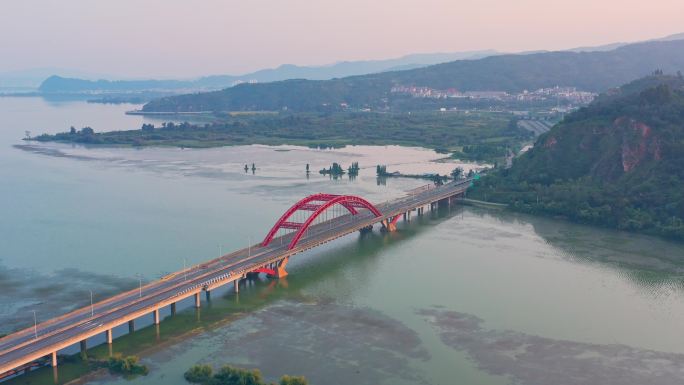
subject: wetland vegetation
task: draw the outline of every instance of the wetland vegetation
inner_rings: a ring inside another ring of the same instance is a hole
[[[494,161],[505,157],[508,149],[517,149],[533,138],[533,133],[518,127],[512,114],[488,112],[467,113],[463,112],[432,112],[404,114],[361,112],[357,113],[322,113],[238,115],[219,115],[213,123],[197,124],[168,122],[156,127],[151,124],[145,124],[137,130],[98,132],[90,126],[52,135],[45,134],[33,138],[44,143],[50,141],[96,145],[135,146],[169,146],[195,148],[256,144],[277,145],[286,144],[301,145],[316,148],[342,147],[346,145],[399,145],[428,147],[462,160]]]

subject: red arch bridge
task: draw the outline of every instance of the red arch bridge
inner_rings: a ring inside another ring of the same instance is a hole
[[[169,316],[175,315],[176,303],[187,298],[193,298],[195,307],[201,307],[201,291],[209,300],[211,290],[233,282],[236,294],[243,280],[260,273],[275,277],[287,276],[285,268],[291,256],[354,232],[371,231],[377,223],[384,231],[395,231],[397,222],[402,218],[410,221],[412,213],[421,216],[426,208],[433,208],[440,204],[450,205],[454,197],[462,196],[471,184],[469,179],[438,186],[428,185],[411,191],[401,198],[373,205],[359,196],[324,194],[315,194],[298,201],[276,221],[261,243],[224,255],[208,262],[167,275],[161,279],[52,319],[41,322],[0,339],[0,379],[30,370],[37,365],[51,365],[57,369],[59,351],[78,343],[84,352],[90,343],[112,343],[115,336],[129,332],[135,331],[135,322],[141,317],[152,315],[151,322],[158,325],[162,314]]]

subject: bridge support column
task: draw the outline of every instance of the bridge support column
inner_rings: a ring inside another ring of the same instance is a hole
[[[176,313],[176,303],[172,303],[170,306],[170,310],[172,315],[175,315]]]
[[[211,294],[210,290],[206,290],[205,293],[205,297],[207,302],[209,302],[211,299]]]
[[[51,353],[51,366],[54,368],[56,368],[58,364],[57,357],[57,353],[56,351]]]
[[[129,322],[128,320],[128,325],[129,333],[133,333],[135,330],[135,322],[134,320],[130,320]]]
[[[201,304],[200,292],[194,294],[195,304],[195,308],[200,308]]]
[[[113,342],[113,340],[112,329],[108,329],[110,330],[105,331],[105,335],[107,344],[112,344]]]
[[[83,355],[87,354],[87,340],[83,340],[81,341],[80,342],[80,349],[81,355]]]
[[[277,262],[277,265],[275,270],[277,279],[278,278],[282,278],[288,275],[288,274],[286,270],[286,266],[289,261],[289,257],[287,257]]]
[[[234,281],[233,280],[234,286],[234,290],[235,294],[238,294],[239,292],[239,279]]]
[[[159,309],[155,309],[153,312],[153,320],[155,325],[158,325],[160,322],[160,318]]]

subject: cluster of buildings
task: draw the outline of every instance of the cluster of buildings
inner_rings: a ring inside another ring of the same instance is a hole
[[[248,80],[236,80],[230,84],[232,85],[230,86],[235,86],[241,84],[247,83],[248,84],[254,84],[258,83],[258,80],[254,79],[250,79]]]
[[[598,95],[590,92],[579,91],[574,87],[560,87],[544,88],[533,91],[525,91],[515,94],[510,94],[504,91],[469,91],[461,92],[453,88],[445,90],[440,90],[427,87],[405,86],[396,86],[391,88],[391,93],[407,95],[418,98],[433,98],[437,99],[456,98],[461,98],[482,99],[504,101],[519,101],[526,102],[552,100],[564,101],[568,101],[574,104],[586,104],[592,101]]]
[[[558,86],[551,88],[543,88],[530,92],[526,90],[514,96],[520,101],[532,101],[555,100],[565,100],[575,104],[588,104],[598,95],[595,93],[583,91],[579,91],[574,87],[559,87]]]

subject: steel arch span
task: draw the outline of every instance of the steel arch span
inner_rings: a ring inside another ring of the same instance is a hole
[[[379,218],[382,214],[376,207],[366,200],[357,196],[347,195],[339,195],[318,193],[307,197],[297,202],[284,213],[274,225],[261,243],[262,246],[266,246],[273,240],[279,229],[285,229],[296,230],[295,234],[288,245],[288,249],[293,249],[305,233],[308,228],[314,221],[318,217],[328,209],[336,205],[343,207],[352,215],[358,214],[358,209],[366,209]],[[307,211],[311,213],[305,221],[301,222],[290,221],[290,219],[297,211]]]

